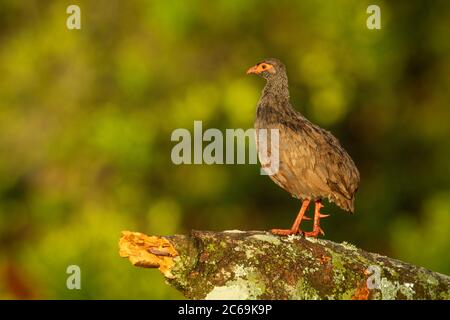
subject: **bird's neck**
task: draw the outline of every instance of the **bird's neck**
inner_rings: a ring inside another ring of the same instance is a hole
[[[282,75],[274,79],[269,79],[266,84],[263,90],[261,98],[262,105],[269,105],[272,107],[285,107],[289,106],[289,95],[288,80],[286,75]]]

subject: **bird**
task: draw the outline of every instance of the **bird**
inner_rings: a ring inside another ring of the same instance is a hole
[[[355,196],[360,180],[360,174],[353,160],[341,145],[337,138],[328,131],[311,122],[290,104],[288,80],[285,66],[279,59],[271,58],[258,63],[247,70],[247,74],[255,74],[265,79],[266,83],[257,105],[255,122],[256,142],[260,164],[267,163],[267,155],[272,154],[271,145],[265,147],[266,153],[262,152],[258,132],[262,129],[268,130],[277,129],[279,134],[278,151],[278,170],[268,176],[279,186],[301,201],[301,207],[293,224],[290,229],[271,229],[272,234],[284,236],[302,234],[307,237],[316,237],[326,235],[320,225],[320,219],[330,216],[320,212],[323,206],[322,200],[327,199],[346,211],[353,213]],[[300,229],[300,225],[303,220],[312,220],[305,215],[312,201],[314,204],[313,231],[304,232]]]

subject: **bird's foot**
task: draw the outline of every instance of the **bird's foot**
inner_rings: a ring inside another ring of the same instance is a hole
[[[273,229],[269,231],[272,232],[270,233],[277,235],[281,235],[285,236],[298,234],[302,232],[298,230],[286,229]]]
[[[312,237],[317,238],[320,233],[323,237],[325,235],[324,231],[318,226],[319,227],[314,228],[314,230],[310,232],[304,232],[305,237]]]
[[[326,214],[322,214],[320,211],[321,208],[323,208],[323,204],[319,200],[315,202],[315,206],[314,221],[313,231],[308,232],[304,232],[305,237],[314,237],[316,238],[320,235],[324,236],[325,234],[321,227],[320,226],[320,219],[325,218],[330,216]]]

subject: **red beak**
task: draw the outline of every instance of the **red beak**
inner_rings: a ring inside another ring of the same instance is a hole
[[[246,73],[249,74],[257,74],[259,73],[258,69],[258,65],[255,65],[248,69]]]

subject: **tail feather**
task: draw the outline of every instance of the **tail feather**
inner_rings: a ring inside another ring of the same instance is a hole
[[[346,211],[351,212],[349,213],[354,213],[354,202],[355,198],[354,196],[350,199],[345,198],[341,196],[335,197],[337,196],[331,196],[333,197],[329,197],[329,201],[333,202],[341,208]]]

